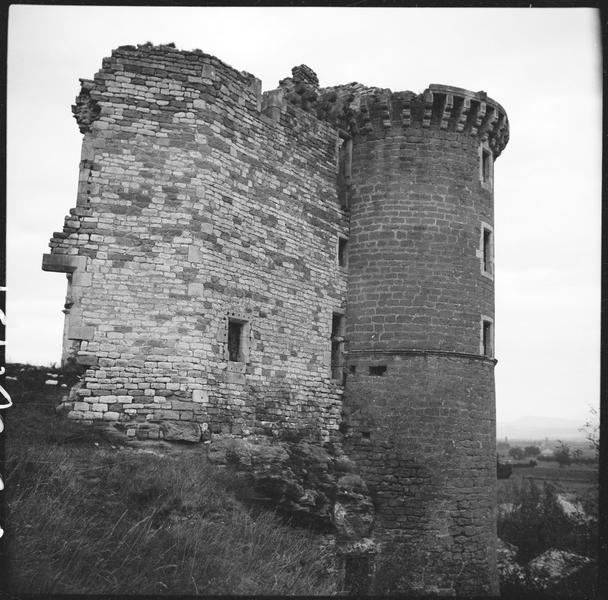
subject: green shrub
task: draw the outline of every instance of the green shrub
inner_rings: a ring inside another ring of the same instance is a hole
[[[596,554],[597,542],[597,528],[593,522],[578,521],[570,518],[564,513],[558,502],[556,488],[545,482],[541,488],[532,481],[524,481],[519,488],[514,487],[516,508],[512,512],[504,514],[498,520],[498,537],[518,547],[518,562],[524,563],[551,548],[566,550],[594,558]]]
[[[519,460],[525,457],[525,452],[523,448],[519,447],[511,447],[508,452],[509,456],[510,456],[516,460]]]
[[[510,464],[504,463],[497,461],[497,479],[507,479],[511,476],[512,472],[512,467]]]

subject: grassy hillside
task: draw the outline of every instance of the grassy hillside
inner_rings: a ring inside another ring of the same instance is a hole
[[[330,548],[322,539],[305,530],[287,527],[273,512],[249,510],[238,498],[246,496],[238,479],[206,462],[204,446],[183,447],[183,451],[160,451],[160,444],[125,446],[109,438],[99,429],[86,429],[59,416],[54,407],[69,383],[55,370],[9,365],[6,385],[15,405],[6,414],[6,456],[5,479],[8,514],[6,529],[10,558],[10,587],[15,593],[204,594],[269,594],[292,595],[329,594],[335,593],[335,576]]]

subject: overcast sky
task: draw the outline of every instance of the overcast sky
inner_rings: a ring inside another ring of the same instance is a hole
[[[75,206],[81,137],[70,108],[79,90],[79,78],[92,78],[112,49],[125,44],[174,42],[180,50],[199,49],[262,79],[263,90],[274,89],[296,64],[307,64],[317,73],[321,87],[351,82],[419,93],[433,82],[486,92],[507,110],[512,138],[495,166],[496,350],[497,411],[499,423],[530,414],[586,420],[590,405],[599,406],[600,247],[601,173],[601,60],[599,12],[586,8],[313,8],[25,6],[10,7],[8,48],[7,245],[7,361],[46,365],[60,362],[66,280],[63,274],[42,272],[41,261],[53,232],[62,230],[64,216]]]

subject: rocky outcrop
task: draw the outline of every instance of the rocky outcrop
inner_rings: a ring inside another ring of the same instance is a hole
[[[211,463],[229,466],[247,477],[251,491],[248,501],[273,506],[297,523],[313,526],[317,529],[335,532],[338,542],[354,542],[369,535],[373,522],[374,507],[365,484],[355,470],[355,466],[337,444],[318,445],[305,441],[293,442],[272,440],[264,436],[252,436],[245,438],[218,437],[208,444],[208,458]]]
[[[375,509],[367,487],[352,460],[346,456],[340,445],[335,443],[317,444],[307,440],[291,441],[260,435],[242,438],[214,436],[207,446],[208,460],[212,463],[234,469],[238,478],[245,482],[243,501],[276,509],[296,525],[305,525],[325,534],[332,543],[325,545],[325,551],[329,551],[336,569],[339,588],[345,593],[368,594],[373,584],[378,549],[372,537]]]
[[[497,563],[501,587],[504,590],[535,590],[541,593],[556,591],[567,582],[578,575],[582,570],[593,566],[595,561],[593,559],[570,552],[556,549],[550,549],[537,556],[528,562],[520,564],[517,560],[518,547],[505,541],[498,538],[497,551]]]
[[[374,519],[374,506],[365,482],[357,473],[355,465],[343,452],[339,444],[315,444],[308,441],[283,441],[263,436],[250,436],[246,438],[218,437],[208,443],[208,460],[215,464],[233,468],[239,477],[246,482],[244,500],[276,509],[294,523],[311,527],[332,537],[332,548],[341,588],[347,592],[367,593],[373,580],[376,545],[371,536]]]
[[[498,538],[497,543],[497,564],[500,581],[504,584],[507,583],[513,585],[521,585],[525,583],[526,579],[526,573],[524,568],[518,563],[516,558],[518,550],[516,546]]]
[[[339,478],[337,482],[337,491],[333,511],[333,523],[339,535],[339,539],[344,542],[358,542],[371,534],[374,517],[374,509],[367,487],[359,475],[349,473]]]
[[[592,564],[592,559],[570,552],[554,549],[550,549],[538,556],[528,563],[529,580],[531,585],[536,588],[543,590],[549,589],[557,585],[562,581],[574,575],[585,567]]]
[[[576,522],[584,523],[593,520],[593,517],[587,515],[581,502],[572,495],[562,494],[556,494],[557,503],[565,516]]]

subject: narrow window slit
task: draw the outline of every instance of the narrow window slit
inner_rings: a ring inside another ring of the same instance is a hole
[[[341,267],[347,267],[347,256],[346,252],[347,246],[347,239],[343,237],[338,237],[338,265]]]
[[[493,355],[492,322],[484,320],[482,326],[483,328],[482,333],[482,337],[483,355],[487,357],[492,357]]]
[[[486,150],[482,150],[481,162],[482,178],[483,183],[489,183],[491,178],[491,156],[490,152]]]
[[[487,229],[483,229],[483,258],[484,270],[489,273],[493,272],[492,271],[492,232]]]
[[[344,315],[339,313],[333,313],[332,318],[331,341],[331,375],[332,379],[340,381],[344,385],[345,380],[344,361]]]
[[[230,361],[239,362],[243,362],[242,342],[242,338],[244,323],[230,319],[228,325],[228,352]]]

